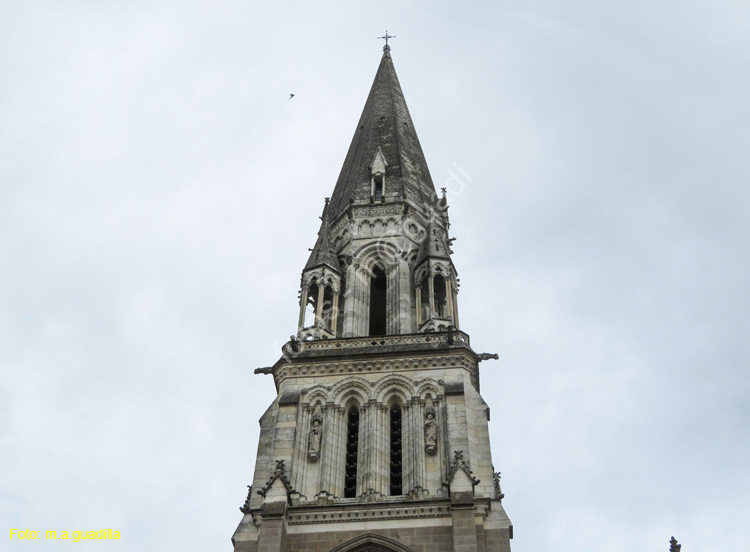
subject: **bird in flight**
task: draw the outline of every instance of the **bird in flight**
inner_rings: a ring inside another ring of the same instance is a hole
[[[290,93],[289,100],[291,100],[295,95],[296,94]]]

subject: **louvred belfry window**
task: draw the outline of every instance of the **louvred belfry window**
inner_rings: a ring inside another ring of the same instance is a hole
[[[345,483],[344,498],[356,498],[358,447],[359,419],[359,408],[355,405],[350,408],[348,412],[347,438],[346,457]]]
[[[402,443],[401,438],[402,434],[401,429],[402,413],[400,405],[396,404],[390,410],[390,495],[402,495]]]
[[[387,311],[386,307],[387,293],[387,279],[384,270],[377,266],[373,270],[371,279],[370,292],[369,336],[380,336],[386,334],[386,325]]]

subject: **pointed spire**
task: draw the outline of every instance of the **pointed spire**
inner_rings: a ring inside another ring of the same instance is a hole
[[[321,217],[322,222],[318,234],[318,238],[304,269],[306,270],[325,265],[337,273],[340,273],[340,266],[336,255],[330,241],[330,223],[328,214],[330,198],[326,197],[322,216]]]
[[[436,258],[450,260],[450,250],[443,236],[440,227],[429,223],[427,227],[427,233],[420,245],[417,257],[415,261],[415,266],[419,266],[424,261],[428,258]]]
[[[379,149],[387,166],[385,175],[387,182],[387,193],[390,198],[402,200],[410,199],[414,205],[425,206],[425,211],[433,202],[436,194],[423,152],[412,121],[391,59],[390,48],[386,46],[377,72],[331,198],[329,215],[332,222],[336,221],[353,202],[369,203],[371,192],[371,164]]]

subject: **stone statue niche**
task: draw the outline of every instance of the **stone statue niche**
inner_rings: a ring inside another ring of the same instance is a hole
[[[435,455],[437,451],[437,424],[435,420],[435,411],[431,399],[428,398],[425,410],[424,436],[425,450],[428,455]]]
[[[312,427],[309,432],[308,437],[308,459],[312,462],[317,462],[320,456],[322,429],[322,415],[319,403],[315,408],[312,418]]]

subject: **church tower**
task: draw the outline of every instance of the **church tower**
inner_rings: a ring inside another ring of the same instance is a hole
[[[302,273],[297,333],[282,347],[282,356],[273,366],[255,371],[273,376],[278,395],[260,419],[261,430],[254,475],[233,542],[235,552],[375,552],[440,552],[509,551],[513,528],[502,506],[499,478],[492,465],[488,428],[489,408],[480,395],[479,362],[498,356],[475,353],[459,325],[458,280],[452,256],[447,196],[437,195],[386,44],[381,61],[332,195],[325,200],[318,237]]]

